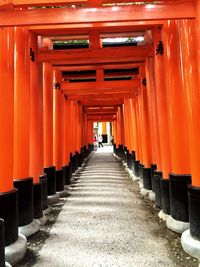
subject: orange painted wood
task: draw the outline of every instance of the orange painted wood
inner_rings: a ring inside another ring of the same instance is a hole
[[[143,46],[117,47],[95,48],[76,49],[64,50],[48,50],[38,49],[38,61],[43,62],[50,62],[56,64],[95,64],[100,63],[102,64],[107,63],[111,63],[116,61],[119,62],[129,62],[133,63],[135,61],[143,61],[146,56],[151,55],[152,51],[152,45]]]
[[[56,168],[56,170],[61,170],[63,166],[63,157],[64,137],[64,122],[63,124],[64,116],[64,97],[61,92],[61,90],[55,90],[54,88],[53,93],[53,163]],[[54,71],[53,74],[53,79],[54,83],[59,82],[61,82],[61,73],[58,71]]]
[[[70,101],[65,100],[64,103],[64,117],[63,121],[64,125],[64,139],[63,156],[63,166],[65,166],[69,164],[70,158],[70,147],[71,137],[70,132],[71,128],[69,122],[71,114],[70,103]]]
[[[139,110],[139,103],[138,103],[139,101],[137,96],[135,99],[135,118],[137,134],[138,142],[139,154],[135,157],[141,162],[139,163],[143,163],[143,157],[142,140],[142,130],[143,130],[142,128],[140,115]]]
[[[163,56],[157,54],[154,58],[154,62],[155,78],[156,76],[155,82],[156,96],[158,112],[158,123],[159,131],[160,149],[161,163],[161,167],[160,171],[162,171],[164,179],[168,179],[168,176],[171,171],[171,158],[169,134],[169,122],[167,108],[168,104],[167,97],[167,88],[165,82],[165,77],[166,73],[164,64],[164,60]],[[154,30],[153,33],[153,44],[156,50],[158,42],[162,39],[161,32],[160,30]]]
[[[154,20],[167,19],[190,18],[195,18],[194,2],[178,2],[166,3],[154,5],[140,5],[128,6],[108,7],[104,7],[96,9],[84,8],[79,8],[75,9],[71,8],[49,9],[36,9],[4,11],[0,11],[0,26],[27,25],[55,24],[77,23],[81,23],[84,21],[89,23],[94,22],[101,22],[99,23],[122,21]]]
[[[166,47],[164,55],[165,71],[168,105],[168,114],[169,124],[170,142],[171,158],[172,168],[172,172],[176,174],[186,174],[190,173],[190,161],[189,157],[188,128],[188,124],[185,107],[186,103],[186,99],[185,92],[183,89],[183,84],[181,78],[181,72],[179,64],[181,64],[180,55],[179,37],[177,21],[172,21],[168,20],[163,27],[163,42],[165,47]]]
[[[187,112],[188,119],[189,133],[189,138],[190,158],[191,164],[192,184],[199,187],[200,185],[199,155],[200,149],[200,141],[199,137],[200,123],[199,117],[200,107],[200,93],[199,89],[200,83],[200,78],[198,74],[198,59],[197,52],[199,48],[199,43],[197,43],[197,36],[195,34],[196,27],[200,27],[197,25],[197,21],[191,20],[183,20],[179,22],[179,33],[181,38],[180,42],[181,48],[181,56],[183,79],[183,88],[186,93],[187,103],[185,107]],[[200,10],[200,1],[199,3],[199,12]]]
[[[81,100],[79,101],[86,100],[116,100],[128,98],[131,98],[135,96],[135,94],[129,93],[119,93],[117,94],[108,94],[102,95],[104,94],[88,95],[84,95],[86,96],[80,95],[73,95],[67,96],[67,99],[70,100]]]
[[[44,130],[44,167],[48,167],[53,166],[53,70],[51,64],[47,63],[43,63],[43,110]]]
[[[13,175],[15,179],[21,179],[29,177],[30,157],[29,159],[30,151],[30,71],[29,40],[29,34],[27,29],[22,27],[16,27],[14,34],[15,55],[14,72],[14,104],[15,102],[14,109],[14,168]]]
[[[129,91],[133,91],[139,87],[140,83],[138,78],[136,78],[132,80],[122,81],[105,81],[99,82],[101,81],[93,82],[79,82],[75,83],[63,82],[62,85],[62,90],[65,91],[66,94],[77,93],[84,93],[85,90],[86,94],[88,91],[94,92],[93,91],[98,93],[104,90],[106,92],[110,90],[116,90],[116,92],[121,91],[122,93],[127,90]]]
[[[106,122],[102,122],[102,134],[106,134],[107,132],[107,127]]]
[[[39,177],[43,174],[44,162],[44,157],[43,134],[43,100],[42,77],[43,74],[42,69],[42,64],[36,61],[32,62],[31,60],[30,65],[30,160],[29,175],[33,178],[33,182],[37,184],[40,180]],[[37,36],[31,34],[30,43],[30,47],[35,51],[37,48]]]
[[[152,164],[156,164],[157,166],[157,170],[161,170],[161,165],[160,144],[159,134],[158,119],[157,102],[156,97],[155,78],[154,67],[154,63],[152,58],[147,58],[146,61],[145,68],[147,84],[146,89],[147,89],[147,93],[149,112],[149,126],[150,124],[149,130],[149,134],[151,138],[152,161]]]
[[[79,71],[88,70],[105,69],[127,69],[136,68],[142,65],[144,65],[144,62],[128,63],[116,63],[118,62],[111,64],[94,64],[90,65],[86,64],[82,65],[67,65],[67,63],[64,65],[53,65],[54,69],[64,71]],[[65,78],[64,74],[63,77]]]
[[[116,106],[114,107],[121,106],[123,104],[123,100],[96,100],[95,102],[90,100],[87,101],[86,99],[84,102],[84,100],[80,102],[82,106],[89,107],[87,106],[93,107],[97,107],[95,106],[99,107],[104,106],[106,107],[111,106]]]
[[[0,134],[0,160],[1,164],[0,171],[0,193],[12,191],[13,187],[13,156],[14,150],[13,152],[14,143],[13,145],[14,135],[14,59],[13,55],[14,51],[14,28],[2,28],[0,32],[0,55],[1,53],[0,61],[0,83],[7,86],[1,86],[0,91],[0,123],[1,127]]]

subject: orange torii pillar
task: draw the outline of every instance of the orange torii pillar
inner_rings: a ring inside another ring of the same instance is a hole
[[[169,20],[164,23],[162,31],[163,36],[163,41],[165,50],[164,55],[166,89],[168,102],[167,102],[169,125],[170,146],[171,156],[171,172],[169,175],[170,204],[171,216],[168,217],[167,222],[167,227],[179,233],[189,228],[188,205],[188,194],[187,185],[191,182],[189,153],[188,130],[188,123],[186,111],[186,92],[184,91],[180,64],[182,64],[180,55],[181,51],[180,49],[179,28],[178,21]]]
[[[192,184],[188,187],[189,193],[188,192],[189,208],[189,215],[190,229],[185,231],[182,235],[181,241],[184,249],[187,253],[191,255],[200,259],[200,231],[199,227],[200,221],[200,176],[199,163],[200,143],[199,136],[200,122],[199,118],[200,106],[200,93],[199,89],[200,85],[200,73],[198,67],[200,63],[200,46],[199,48],[200,33],[199,29],[200,25],[200,0],[195,3],[199,5],[196,7],[197,14],[197,18],[194,20],[183,20],[179,22],[181,42],[182,60],[183,65],[182,66],[184,86],[184,90],[186,90],[187,96],[187,100],[186,109],[188,118],[189,130],[190,158],[191,162],[191,166]]]
[[[152,154],[151,175],[151,183],[152,191],[149,195],[149,197],[153,200],[155,200],[155,189],[154,176],[154,172],[157,168],[157,171],[161,170],[161,165],[160,144],[159,136],[158,119],[158,115],[157,104],[156,93],[155,78],[154,65],[153,58],[151,57],[147,57],[145,63],[146,78],[147,86],[148,106],[149,106],[150,132],[152,148]]]
[[[27,237],[33,234],[39,230],[39,223],[35,220],[33,220],[33,179],[30,175],[30,60],[31,62],[30,53],[30,38],[28,30],[24,27],[16,27],[14,32],[15,52],[15,62],[14,67],[15,71],[14,76],[15,80],[14,81],[14,137],[14,169],[13,173],[14,181],[14,185],[18,190],[18,199],[19,221],[19,232],[23,234]]]
[[[30,62],[30,163],[29,172],[31,177],[33,177],[33,181],[34,185],[33,188],[34,218],[39,219],[42,224],[46,223],[45,216],[43,218],[43,199],[44,201],[45,208],[47,204],[47,190],[43,190],[44,188],[44,183],[46,186],[46,174],[43,173],[44,159],[43,134],[43,99],[42,76],[43,75],[42,68],[42,64],[38,64],[36,56],[37,46],[37,35],[30,33],[30,48],[34,54]]]
[[[70,101],[65,97],[64,106],[64,141],[63,160],[63,165],[65,181],[65,185],[70,185],[71,174],[70,159],[70,145],[71,139],[70,132],[71,126],[69,122],[70,121],[71,113],[70,105]]]
[[[1,164],[0,173],[0,216],[4,221],[5,242],[6,248],[5,252],[7,261],[14,263],[24,257],[26,250],[22,253],[22,247],[26,248],[26,239],[21,236],[18,236],[18,195],[17,190],[13,187],[14,143],[13,144],[14,138],[14,29],[11,27],[7,28],[3,27],[0,32],[0,55],[1,53],[0,62],[0,81],[2,85],[6,84],[6,88],[1,85],[0,94],[0,123],[1,127],[0,134],[0,160]],[[4,266],[4,259],[1,259],[0,263]],[[3,245],[0,240],[1,245],[1,249],[4,249]],[[17,256],[16,261],[12,260]],[[10,250],[14,245],[14,249]]]
[[[156,205],[162,208],[163,214],[170,214],[170,206],[169,183],[169,174],[171,171],[171,158],[170,151],[169,128],[169,124],[167,108],[168,103],[167,100],[167,88],[165,82],[165,76],[164,57],[162,53],[156,53],[157,46],[162,42],[161,29],[153,29],[153,43],[155,56],[154,57],[154,66],[155,74],[156,96],[155,96],[157,103],[157,108],[159,116],[158,117],[158,126],[160,149],[160,154],[161,164],[157,166],[157,170],[154,174],[155,186],[155,197]],[[163,216],[164,220],[166,216]]]
[[[57,203],[59,200],[59,196],[56,192],[56,184],[55,167],[53,164],[53,90],[57,88],[59,88],[59,84],[53,84],[53,69],[51,64],[49,63],[43,63],[43,118],[44,128],[43,132],[44,142],[44,171],[47,175],[47,203],[49,204]],[[46,46],[51,49],[51,40],[47,38],[45,38],[42,42],[42,46]],[[47,209],[47,204],[46,204],[44,208],[45,209]]]
[[[64,105],[65,99],[60,87],[55,85],[55,89],[53,91],[53,164],[56,168],[56,191],[59,195],[61,197],[65,197],[67,192],[64,189],[65,183],[63,165],[64,140]],[[54,69],[53,73],[53,77],[54,85],[62,84],[61,83],[62,79],[62,75],[60,71]]]
[[[152,188],[151,183],[151,172],[152,156],[151,137],[151,133],[150,116],[151,116],[149,108],[149,102],[146,84],[145,70],[143,66],[139,68],[139,75],[141,79],[141,83],[138,98],[139,110],[139,114],[141,125],[141,139],[142,143],[141,143],[143,159],[142,163],[140,166],[140,176],[142,176],[144,189],[149,190],[153,189]]]
[[[124,99],[124,129],[125,139],[125,143],[127,146],[128,150],[126,151],[127,155],[126,156],[128,168],[131,170],[133,169],[133,165],[135,158],[135,151],[133,151],[133,144],[132,127],[131,110],[130,103],[130,99]],[[131,173],[130,174],[131,176]]]
[[[132,100],[132,109],[133,113],[132,114],[132,118],[135,140],[136,147],[135,154],[134,167],[133,172],[136,177],[139,177],[139,166],[141,161],[142,163],[142,157],[141,140],[141,127],[139,117],[138,99],[138,97],[139,89],[136,93],[136,97],[133,99]]]

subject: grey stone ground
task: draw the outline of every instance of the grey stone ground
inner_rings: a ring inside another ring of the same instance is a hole
[[[82,172],[63,208],[50,232],[50,236],[46,241],[39,254],[35,267],[120,267],[171,266],[169,267],[178,266],[170,259],[166,239],[154,235],[159,226],[149,218],[148,213],[143,207],[140,199],[136,197],[132,189],[134,183],[127,176],[122,166],[113,158],[111,153],[105,153],[103,149],[93,155],[88,164]]]

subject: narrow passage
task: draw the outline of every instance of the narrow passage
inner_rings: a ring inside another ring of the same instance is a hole
[[[142,267],[151,266],[176,266],[168,255],[167,242],[162,238],[158,237],[154,234],[158,228],[157,224],[152,222],[148,217],[147,211],[143,207],[140,199],[136,197],[133,191],[133,182],[128,177],[121,164],[113,158],[112,153],[106,148],[102,148],[92,155],[87,165],[81,172],[71,192],[70,196],[67,200],[56,222],[51,230],[50,235],[40,252],[37,262],[34,266],[43,267],[109,267],[113,266],[118,267],[127,267],[138,266]]]

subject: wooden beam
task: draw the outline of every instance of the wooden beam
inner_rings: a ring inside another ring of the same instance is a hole
[[[107,63],[102,64],[98,64],[86,65],[88,64],[80,65],[53,65],[53,69],[56,69],[62,71],[75,71],[96,70],[97,68],[101,68],[106,70],[107,69],[126,69],[137,68],[141,66],[144,66],[144,61],[140,62],[128,63],[115,63],[109,64],[111,63],[105,64]]]
[[[152,21],[139,21],[121,22],[117,22],[97,23],[98,22],[92,23],[87,23],[85,22],[73,24],[55,25],[45,25],[29,26],[29,30],[32,31],[37,34],[42,36],[71,35],[79,34],[84,34],[88,36],[90,31],[93,30],[102,30],[103,27],[103,33],[122,33],[128,31],[144,31],[148,29],[152,29],[157,28],[162,26],[163,22],[162,20],[154,20]]]
[[[59,50],[39,50],[37,56],[37,60],[40,62],[47,62],[55,64],[55,63],[59,64],[59,62],[63,62],[66,64],[88,64],[95,63],[93,64],[102,63],[107,63],[115,61],[131,62],[143,60],[148,56],[152,56],[153,47],[150,45],[146,46],[142,46],[124,47],[118,47],[96,48],[81,49]]]
[[[105,107],[109,106],[113,106],[117,107],[121,106],[124,102],[123,100],[98,100],[92,101],[94,100],[90,101],[92,100],[84,100],[86,101],[82,100],[84,101],[80,101],[80,104],[85,107],[98,107],[107,106]]]
[[[133,93],[137,90],[132,88],[118,88],[114,89],[110,88],[112,89],[97,89],[89,90],[91,89],[83,90],[65,90],[65,94],[68,95],[86,96],[87,95],[93,96],[101,94],[104,95],[108,95],[112,94],[116,95],[123,94]]]
[[[155,4],[151,4],[123,6],[102,7],[96,8],[50,8],[13,10],[5,11],[7,10],[0,10],[0,26],[20,26],[54,24],[81,23],[85,22],[90,23],[98,22],[102,23],[111,22],[137,21],[142,20],[178,19],[189,18],[195,18],[195,9],[194,2],[188,1],[178,1],[174,2]]]
[[[122,81],[124,80],[118,81],[112,81],[94,82],[78,82],[76,83],[62,82],[62,86],[61,86],[63,91],[72,91],[77,92],[86,90],[90,90],[91,92],[94,90],[100,90],[119,89],[133,89],[131,90],[138,88],[140,84],[140,79],[136,78],[132,80]]]
[[[75,100],[80,101],[87,100],[96,102],[94,101],[98,100],[122,100],[126,98],[134,98],[135,96],[135,94],[133,93],[128,93],[112,94],[108,94],[102,95],[102,92],[101,94],[91,95],[70,95],[66,95],[68,100]]]

